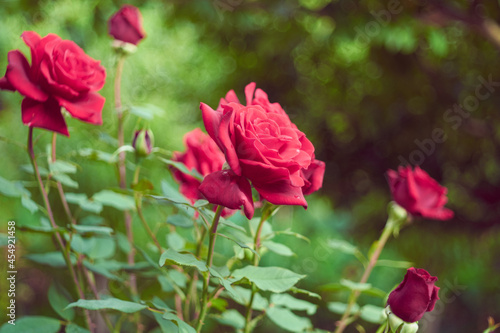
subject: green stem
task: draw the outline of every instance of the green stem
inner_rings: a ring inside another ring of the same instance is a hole
[[[28,152],[43,199],[44,203],[51,225],[54,229],[58,228],[53,215],[51,206],[37,165],[33,147],[33,127],[29,127],[28,140]],[[66,248],[60,234],[56,230],[55,235],[56,238],[73,281],[74,282],[77,293],[81,299],[85,299],[83,291],[79,282],[73,266],[71,260],[69,250],[69,242]],[[90,318],[88,310],[84,310],[86,320],[88,328],[92,333],[94,330],[94,326]]]
[[[122,147],[124,144],[124,128],[123,109],[121,101],[121,79],[123,71],[123,67],[125,59],[125,55],[119,55],[117,60],[114,84],[114,93],[115,109],[117,117],[118,126],[117,133],[118,147]],[[132,222],[132,218],[129,211],[124,211],[124,219],[127,238],[131,249],[127,256],[127,261],[129,265],[133,266],[134,264],[135,250],[133,238]],[[118,165],[119,181],[119,185],[121,189],[127,189],[126,180],[126,168],[125,164],[126,160],[125,152],[120,152],[119,155]],[[136,277],[135,273],[130,273],[129,280],[130,288],[132,296],[136,297],[138,295]]]
[[[190,306],[191,300],[195,298],[196,292],[196,288],[192,288],[194,284],[197,279],[197,270],[193,270],[193,273],[190,280],[189,279],[188,285],[186,291],[186,300],[184,304],[184,308],[183,312],[185,321],[189,321],[190,313]],[[199,258],[202,248],[203,242],[207,233],[206,228],[202,228],[202,232],[198,238],[197,243],[195,254],[195,257]]]
[[[257,287],[252,283],[252,290],[250,299],[246,309],[245,316],[245,322],[244,333],[250,333],[252,329],[250,324],[252,317],[252,307],[255,295],[257,291]],[[259,253],[260,246],[260,242],[261,234],[264,223],[270,215],[265,212],[268,210],[264,210],[259,223],[254,239],[254,249],[256,253]],[[256,254],[254,254],[253,259],[253,265],[258,267],[259,261],[259,256]]]
[[[217,208],[211,227],[209,233],[209,245],[207,257],[206,262],[206,267],[211,267],[212,263],[215,243],[217,232],[216,234],[219,221],[222,211],[224,207],[219,205]],[[208,289],[210,276],[210,272],[208,271],[203,281],[202,302],[201,309],[197,324],[196,331],[199,333],[204,323],[204,320],[207,313],[208,304],[209,300],[208,293]]]
[[[369,262],[359,282],[361,284],[366,283],[370,275],[372,270],[376,264],[379,257],[386,243],[390,236],[393,232],[394,225],[393,221],[389,218],[379,239],[376,247],[374,251],[370,257]],[[345,328],[349,325],[349,316],[352,309],[361,292],[362,291],[357,290],[351,292],[347,306],[345,311],[339,322],[337,324],[337,328],[333,333],[339,333],[343,332]]]

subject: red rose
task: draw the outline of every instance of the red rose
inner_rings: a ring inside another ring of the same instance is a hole
[[[397,288],[390,293],[387,304],[389,305],[393,313],[402,320],[410,323],[415,322],[421,319],[425,312],[429,312],[433,310],[436,302],[439,299],[438,294],[439,288],[434,285],[438,278],[431,276],[425,269],[416,269],[412,267],[408,269],[404,278]]]
[[[173,160],[183,163],[189,170],[196,169],[202,176],[206,176],[211,173],[222,170],[225,159],[223,154],[212,139],[198,128],[189,132],[184,135],[184,142],[187,150],[183,153],[179,152],[174,152]],[[194,203],[197,200],[202,198],[198,190],[198,188],[201,182],[197,179],[180,171],[175,168],[174,176],[180,183],[180,192]]]
[[[304,195],[308,195],[316,191],[322,187],[325,169],[325,162],[315,159],[313,154],[313,159],[310,165],[307,169],[302,169],[302,177],[304,180],[305,184],[302,189]]]
[[[443,187],[426,173],[417,166],[413,171],[409,165],[408,167],[399,167],[398,172],[391,170],[387,171],[388,180],[394,201],[405,209],[412,215],[425,217],[433,219],[444,220],[452,218],[454,214],[450,209],[443,208],[447,201],[446,193],[447,189]]]
[[[25,97],[22,103],[22,119],[24,124],[31,127],[40,127],[69,136],[66,124],[60,108],[63,107],[75,118],[94,124],[102,125],[102,109],[106,99],[95,92],[103,87],[106,74],[104,69],[99,62],[86,55],[83,50],[71,41],[62,39],[56,35],[50,34],[42,38],[36,33],[31,31],[27,31],[22,34],[23,41],[31,48],[31,66],[19,49],[8,52],[8,64],[5,76],[0,79],[0,89],[18,91]]]
[[[108,21],[109,34],[118,40],[136,45],[146,36],[145,32],[142,25],[142,16],[138,8],[131,5],[123,5],[118,12],[115,13]]]
[[[288,116],[278,103],[270,103],[265,93],[258,88],[256,98],[252,96],[256,85],[252,83],[245,88],[247,106],[241,105],[233,91],[229,92],[221,102],[217,110],[214,110],[202,102],[201,107],[204,123],[208,133],[224,153],[228,164],[236,176],[248,179],[263,198],[276,205],[301,205],[307,208],[307,203],[304,197],[303,186],[309,187],[307,193],[312,193],[309,180],[304,178],[304,173],[309,167],[314,159],[314,147],[306,137],[290,120]],[[322,179],[321,166],[315,174],[315,189],[320,187],[320,178]]]
[[[187,150],[183,153],[179,152],[174,152],[173,160],[183,163],[190,170],[194,169],[199,172],[202,176],[207,176],[223,169],[225,159],[223,154],[212,139],[198,128],[189,132],[184,135],[184,142]],[[204,198],[198,189],[201,183],[198,179],[184,173],[177,169],[174,169],[173,174],[175,179],[180,182],[180,192],[193,203],[197,200]],[[228,217],[236,212],[231,209],[224,209],[222,213],[222,217]],[[240,204],[229,208],[239,209]],[[211,199],[211,203],[218,204]],[[222,191],[219,187],[216,191]]]

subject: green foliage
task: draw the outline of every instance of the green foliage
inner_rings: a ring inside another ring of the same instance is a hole
[[[85,308],[83,309],[94,310],[111,309],[126,313],[132,313],[140,311],[147,308],[147,306],[142,304],[122,300],[114,298],[107,298],[109,299],[95,300],[88,300],[80,299],[76,302],[71,303],[67,305],[66,309],[70,309],[74,307]]]

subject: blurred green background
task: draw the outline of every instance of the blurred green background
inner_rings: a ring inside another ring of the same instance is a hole
[[[451,221],[417,220],[387,245],[381,259],[406,260],[438,277],[442,300],[436,310],[423,318],[421,326],[424,333],[461,333],[480,332],[486,328],[488,315],[500,321],[500,90],[500,23],[499,1],[334,1],[327,0],[253,1],[249,0],[159,1],[128,1],[142,10],[147,37],[125,64],[122,89],[124,104],[158,110],[155,118],[149,124],[154,132],[157,146],[170,150],[183,150],[182,137],[188,131],[202,126],[199,103],[204,102],[214,107],[229,89],[234,89],[242,100],[244,86],[252,81],[269,94],[270,102],[279,102],[316,147],[316,156],[327,164],[323,189],[308,199],[310,209],[284,208],[274,219],[275,229],[290,228],[311,238],[311,245],[283,238],[298,255],[286,261],[270,254],[261,263],[280,265],[308,275],[300,287],[321,293],[324,301],[346,301],[346,294],[321,292],[319,286],[346,278],[358,280],[363,268],[353,257],[334,251],[326,245],[331,238],[346,239],[366,252],[384,226],[390,196],[384,173],[405,161],[419,165],[448,189],[449,205],[456,215]],[[103,114],[104,126],[96,127],[69,119],[71,138],[59,137],[58,156],[82,165],[75,177],[81,183],[78,192],[91,194],[116,185],[116,173],[107,165],[85,161],[74,154],[75,150],[91,147],[111,152],[116,129],[112,93],[115,58],[110,47],[111,39],[107,34],[107,20],[123,3],[119,1],[61,0],[40,1],[3,0],[0,4],[0,71],[5,72],[8,51],[15,48],[29,54],[19,35],[26,30],[34,30],[43,36],[50,32],[74,41],[107,68],[108,78],[102,93],[107,99]],[[26,270],[19,277],[21,309],[19,315],[38,314],[50,276],[26,262]],[[21,124],[20,95],[2,91],[0,95],[0,136],[25,145],[28,129]],[[28,156],[17,146],[4,140],[0,141],[2,156],[1,176],[10,180],[31,179],[19,166],[29,163]],[[12,219],[20,224],[38,224],[40,216],[33,216],[14,199],[0,196],[0,214],[5,222]],[[376,267],[369,282],[388,292],[403,278],[404,269]],[[339,317],[323,308],[312,319],[316,327],[332,331]],[[46,248],[46,238],[32,236],[18,251],[37,252]],[[131,115],[125,125],[131,141],[132,130],[145,121]],[[39,154],[50,140],[49,132],[37,130]],[[161,179],[165,170],[151,165],[146,171],[151,179]],[[360,303],[373,302],[384,305],[380,299],[361,298]],[[35,186],[32,198],[41,202]],[[367,331],[375,332],[375,326],[366,324]]]

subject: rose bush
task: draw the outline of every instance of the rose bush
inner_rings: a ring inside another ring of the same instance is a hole
[[[64,40],[53,33],[41,38],[36,32],[27,31],[22,34],[23,41],[31,48],[31,66],[19,49],[8,52],[8,64],[5,76],[0,79],[0,89],[17,91],[25,97],[22,103],[22,120],[25,125],[32,127],[38,127],[70,136],[62,112],[61,107],[65,108],[73,117],[92,124],[102,124],[102,109],[106,99],[95,92],[102,88],[105,82],[106,72],[99,62],[86,55],[84,51],[72,41]]]
[[[436,302],[439,299],[438,294],[439,288],[434,285],[438,278],[432,276],[424,269],[416,269],[412,267],[408,269],[403,281],[390,294],[387,303],[390,307],[393,313],[401,319],[410,323],[415,322],[421,319],[425,312],[429,312],[433,310]]]
[[[444,220],[450,219],[454,216],[453,211],[443,207],[447,201],[446,193],[447,189],[440,184],[417,166],[412,170],[410,166],[405,167],[399,167],[398,171],[388,170],[387,175],[390,188],[394,201],[407,210],[408,213],[415,216],[420,216],[433,219]]]
[[[123,5],[108,21],[108,33],[117,40],[136,45],[146,36],[142,23],[142,16],[138,8],[131,5]]]
[[[245,178],[246,182],[250,181],[261,197],[276,205],[299,205],[307,207],[307,203],[304,197],[304,187],[307,195],[321,187],[324,171],[324,163],[315,161],[313,145],[306,137],[290,120],[288,116],[278,103],[270,103],[265,93],[258,89],[253,99],[255,84],[251,83],[245,89],[247,106],[240,104],[234,92],[230,91],[215,110],[201,102],[203,120],[208,133],[224,153],[226,160],[234,175]]]

